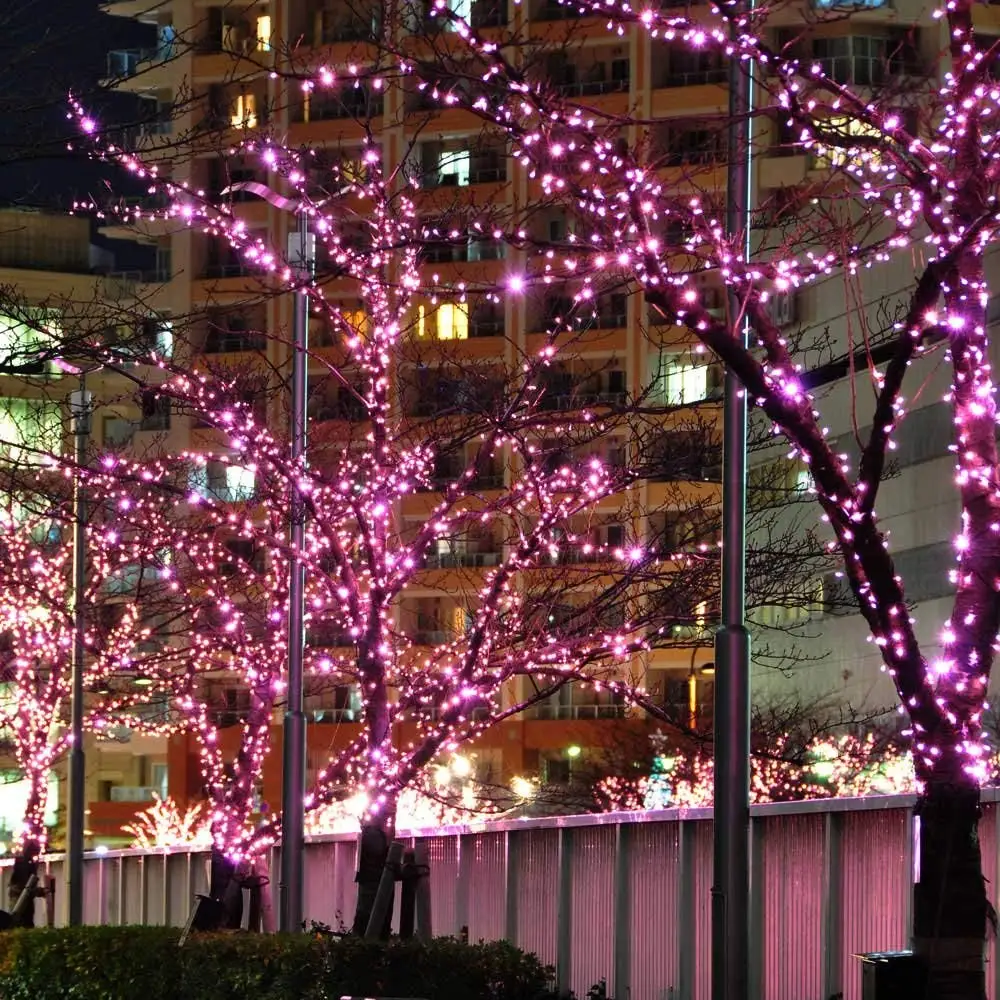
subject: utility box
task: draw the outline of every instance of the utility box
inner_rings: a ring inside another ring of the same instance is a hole
[[[862,1000],[912,1000],[921,996],[925,985],[922,961],[910,951],[867,953],[855,955],[862,963]]]

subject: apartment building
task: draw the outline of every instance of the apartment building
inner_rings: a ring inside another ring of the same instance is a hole
[[[5,460],[32,463],[41,460],[41,454],[72,449],[69,397],[80,381],[48,351],[52,342],[100,335],[124,343],[126,338],[169,337],[169,325],[156,316],[157,273],[116,270],[113,253],[91,241],[91,220],[38,209],[0,208],[0,286],[5,290],[0,311],[0,430]],[[154,792],[166,789],[167,740],[123,730],[100,742],[88,736],[87,769],[88,825],[94,836],[117,831]],[[87,379],[97,405],[92,423],[93,446],[117,445],[127,437],[151,432],[148,417],[129,399],[125,383],[117,373],[92,372]],[[15,779],[17,770],[10,743],[0,739],[0,768],[5,774],[0,786],[0,844],[7,844],[22,815],[27,786]],[[61,836],[64,774],[61,768],[51,782],[48,814],[57,840]],[[68,723],[68,705],[61,705],[55,724]],[[139,306],[149,310],[148,322],[135,322]],[[122,319],[127,314],[132,322],[127,330]]]
[[[189,157],[170,153],[170,142],[220,129],[229,142],[267,130],[291,146],[318,149],[317,163],[360,169],[360,150],[369,125],[380,143],[383,166],[420,176],[419,210],[425,220],[455,204],[513,210],[540,202],[541,189],[467,111],[435,104],[411,83],[378,91],[365,85],[328,93],[309,93],[267,72],[271,62],[305,67],[367,65],[376,55],[370,40],[380,28],[378,8],[332,0],[266,0],[255,2],[113,0],[110,13],[144,21],[157,31],[156,47],[109,56],[109,76],[148,102],[148,121],[133,138],[137,149],[168,164],[173,178],[216,196],[238,181],[268,180],[256,162],[222,161],[209,143]],[[654,39],[636,28],[611,38],[603,23],[550,0],[451,0],[452,8],[486,33],[516,30],[538,54],[530,71],[544,74],[562,93],[602,113],[658,122],[643,134],[636,125],[622,131],[621,140],[656,152],[663,179],[724,198],[725,136],[710,124],[727,109],[726,67],[711,55]],[[149,242],[172,267],[163,306],[177,316],[200,311],[207,317],[189,341],[194,354],[237,363],[261,351],[276,368],[288,363],[285,346],[256,332],[290,329],[291,296],[260,299],[250,271],[216,239],[173,223],[150,222],[114,232]],[[639,294],[610,293],[600,300],[572,361],[552,375],[552,399],[582,391],[610,398],[640,393],[651,385],[674,403],[719,398],[720,372],[698,360],[684,331],[659,326]],[[566,781],[583,750],[613,743],[617,731],[649,728],[614,701],[569,687],[548,703],[489,732],[472,749],[484,779],[508,781],[515,775]],[[916,0],[891,5],[875,0],[809,34],[808,53],[845,83],[879,88],[890,76],[927,74],[940,48],[940,26]],[[432,361],[435,348],[486,365],[538,347],[553,318],[565,314],[569,285],[542,295],[465,303],[443,299],[421,305],[413,333]],[[857,622],[825,616],[821,595],[811,607],[794,612],[814,649],[830,648],[829,656],[792,672],[805,691],[825,697],[876,700],[888,695]],[[433,645],[460,631],[462,608],[446,596],[471,574],[488,570],[499,558],[495,540],[485,533],[458,546],[444,545],[427,568],[428,589],[411,591],[398,611],[400,626],[419,644]],[[831,166],[828,160],[787,147],[790,138],[779,124],[760,122],[753,180],[760,226],[791,209],[804,188]],[[642,665],[648,684],[686,723],[711,705],[712,649],[708,632],[704,642],[657,650]],[[421,265],[445,287],[463,282],[500,287],[504,276],[528,263],[518,254],[485,238],[462,245],[449,241],[426,251]],[[884,506],[913,561],[937,559],[951,508],[923,490],[915,508],[905,468],[886,488]],[[842,288],[831,279],[799,295],[775,298],[775,318],[783,327],[827,326],[845,342],[851,319]],[[358,709],[355,693],[345,689],[310,707],[309,770],[354,736]],[[292,218],[244,192],[233,195],[233,211],[250,229],[284,248]],[[200,780],[194,746],[180,736],[170,743],[170,793],[181,802],[197,798]],[[418,6],[405,4],[396,30],[410,34],[414,51],[426,52],[449,27]],[[349,417],[350,402],[322,381],[317,367],[309,408],[314,431]],[[576,223],[567,212],[545,206],[529,216],[534,239],[556,243],[566,239]],[[219,453],[225,443],[176,415],[169,423],[169,444]],[[776,11],[768,26],[776,44],[794,39],[805,13],[794,5]],[[898,274],[881,273],[862,295],[871,304],[909,280],[903,267]],[[269,803],[280,798],[280,754],[270,755],[261,792]],[[640,489],[639,503],[660,510],[670,485],[650,479]],[[420,494],[400,505],[399,518],[417,525],[433,499]],[[412,417],[428,416],[440,387],[413,392]],[[677,509],[646,525],[647,538],[674,530],[684,513]],[[350,310],[357,294],[344,281],[325,286],[329,299]],[[978,24],[1000,36],[1000,10],[983,5],[974,11]],[[309,636],[316,645],[337,646],[344,638],[318,624]],[[762,669],[756,677],[761,698],[780,690],[775,676]],[[500,461],[481,485],[500,487],[510,472]],[[227,696],[238,719],[242,694],[235,688]],[[326,333],[319,324],[311,330],[312,345],[323,345]],[[784,621],[782,608],[765,609],[761,618]],[[708,285],[704,293],[722,306],[722,289]]]

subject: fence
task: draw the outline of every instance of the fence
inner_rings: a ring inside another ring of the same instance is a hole
[[[402,835],[426,842],[430,859],[434,933],[458,935],[467,927],[470,940],[506,938],[556,966],[559,984],[581,996],[602,977],[617,1000],[710,1000],[711,810],[697,809],[500,822]],[[860,1000],[860,972],[854,953],[905,947],[908,939],[914,851],[913,799],[897,796],[754,806],[750,843],[752,864],[752,996],[761,1000],[825,1000],[842,991],[844,1000]],[[116,851],[89,854],[85,866],[85,922],[96,924],[183,924],[195,893],[207,888],[206,855],[187,848],[152,852]],[[354,906],[355,837],[336,836],[311,839],[305,858],[305,918],[336,926],[341,916],[349,924]],[[999,907],[997,813],[1000,790],[987,789],[980,832],[985,876],[993,905]],[[988,953],[988,997],[1000,1000],[1000,977],[992,941]],[[57,885],[57,913],[63,913],[62,857],[54,856],[45,862]],[[272,872],[280,871],[278,856],[270,858]],[[0,865],[5,886],[10,861]]]

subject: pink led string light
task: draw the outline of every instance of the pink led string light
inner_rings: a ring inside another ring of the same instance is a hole
[[[266,143],[257,148],[265,163],[291,185],[295,199],[308,205],[314,227],[337,263],[357,281],[365,308],[364,326],[326,304],[318,288],[309,286],[316,308],[332,318],[364,380],[351,390],[371,421],[364,452],[338,454],[335,470],[288,465],[284,446],[247,408],[229,403],[234,388],[202,373],[174,372],[160,389],[225,429],[233,461],[252,465],[265,488],[268,512],[282,524],[289,480],[303,488],[311,511],[306,548],[310,613],[316,621],[332,616],[350,635],[355,654],[310,653],[310,675],[350,676],[360,684],[365,731],[322,770],[307,803],[313,811],[347,795],[364,794],[370,819],[392,816],[401,790],[417,780],[428,763],[544,698],[568,680],[598,685],[633,700],[648,697],[639,686],[603,675],[648,645],[643,629],[634,621],[598,634],[569,636],[535,624],[519,593],[518,575],[545,566],[569,543],[562,527],[636,479],[634,470],[612,471],[598,458],[545,469],[531,440],[537,373],[556,356],[551,343],[524,368],[523,383],[508,408],[481,437],[478,453],[484,461],[505,447],[520,458],[524,471],[497,507],[470,508],[480,459],[445,489],[413,538],[402,544],[393,512],[399,501],[432,481],[435,453],[431,444],[403,442],[391,404],[392,369],[419,284],[416,252],[422,237],[410,198],[388,191],[376,156],[368,156],[368,179],[344,187],[366,199],[370,245],[362,254],[343,249],[335,213],[308,202],[301,157]],[[450,537],[489,517],[515,519],[520,526],[514,543],[486,575],[464,635],[423,655],[395,627],[392,610],[440,537]],[[172,191],[181,200],[169,212],[228,240],[264,272],[288,281],[288,269],[259,243],[241,242],[242,231],[213,207]],[[172,459],[136,465],[119,460],[106,469],[108,488],[121,476],[154,492],[172,477]],[[277,567],[285,542],[281,532],[248,516],[239,529],[259,541]],[[536,694],[507,706],[500,694],[519,675],[544,680]],[[659,553],[634,545],[607,556],[628,566],[658,565]],[[232,525],[227,506],[188,496],[209,523]],[[416,721],[419,736],[410,746],[396,746],[392,736],[396,721]],[[276,824],[265,824],[243,846],[253,852],[275,836]],[[219,762],[205,749],[202,764],[208,786],[219,784]],[[206,714],[184,703],[197,732],[207,732]],[[547,434],[569,430],[545,421]],[[231,846],[236,833],[231,828],[221,838]],[[130,169],[144,169],[128,157]]]

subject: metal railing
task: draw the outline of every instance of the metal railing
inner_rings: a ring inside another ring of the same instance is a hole
[[[461,568],[480,568],[497,566],[500,559],[500,552],[452,552],[450,553],[434,553],[427,556],[426,567],[432,569]]]
[[[672,809],[660,811],[510,820],[459,827],[397,831],[405,842],[419,840],[429,848],[435,935],[467,933],[470,940],[508,940],[555,967],[560,989],[582,995],[603,977],[610,995],[638,1000],[695,1000],[709,995],[712,822],[711,809]],[[876,797],[758,805],[751,807],[751,995],[757,1000],[821,1000],[842,993],[844,1000],[861,1000],[861,977],[854,953],[905,948],[911,932],[915,844],[912,796]],[[84,866],[85,923],[184,925],[195,893],[207,891],[207,852],[183,848],[151,851],[112,851],[88,854]],[[308,838],[305,857],[305,918],[335,926],[338,914],[353,913],[356,894],[356,835]],[[997,835],[997,788],[983,790],[984,812],[979,829],[987,891],[993,907],[1000,905],[1000,839]],[[1000,998],[1000,977],[995,938],[987,944],[988,996]],[[56,884],[56,901],[66,898],[62,855],[43,858],[42,866]],[[7,891],[13,860],[0,861],[0,890]],[[280,848],[269,859],[271,871],[278,871]]]
[[[161,788],[154,786],[113,786],[110,790],[110,802],[150,802],[154,800],[154,796],[162,792]]]
[[[539,704],[528,712],[525,717],[541,720],[593,720],[624,719],[627,714],[627,707],[623,704],[594,703],[590,704]]]
[[[138,74],[140,64],[167,61],[175,55],[174,45],[169,43],[149,48],[144,48],[113,50],[107,53],[106,60],[106,75],[110,78],[127,78]]]
[[[608,79],[566,82],[558,84],[557,89],[561,95],[568,97],[599,96],[607,94],[627,92],[630,88],[630,82],[628,78],[622,79]]]
[[[443,630],[423,629],[418,629],[410,632],[409,637],[414,644],[420,646],[432,646],[441,645],[447,642],[452,638],[449,633]]]
[[[664,78],[661,86],[668,88],[712,84],[724,84],[728,82],[728,70],[724,67],[697,70],[668,72]]]

